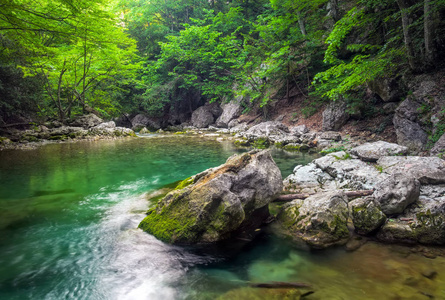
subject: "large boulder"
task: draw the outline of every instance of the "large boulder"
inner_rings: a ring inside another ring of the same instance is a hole
[[[278,142],[284,144],[292,143],[296,143],[300,142],[299,138],[291,134],[288,127],[281,122],[273,121],[263,122],[258,124],[251,127],[244,133],[241,134],[246,138],[251,141],[258,140],[262,140],[274,142]]]
[[[377,162],[378,168],[382,170],[382,172],[389,174],[401,173],[406,176],[413,177],[420,181],[421,184],[445,184],[445,161],[437,157],[431,157],[409,156],[404,157],[394,156],[386,156],[381,158]]]
[[[216,122],[216,127],[228,128],[228,126],[229,122],[236,118],[240,116],[242,112],[242,108],[240,104],[235,102],[231,102],[222,105],[222,113],[219,117]]]
[[[379,142],[366,143],[352,149],[351,148],[351,153],[357,156],[361,159],[365,161],[375,162],[380,158],[384,156],[399,155],[405,155],[409,149],[407,147],[401,146],[397,144],[385,142],[386,141],[377,141]]]
[[[277,216],[279,223],[285,231],[285,233],[293,238],[298,242],[303,242],[312,248],[320,249],[336,245],[340,245],[346,243],[350,235],[347,225],[348,217],[348,200],[343,191],[329,191],[311,196],[304,200],[295,200],[284,205],[282,210]]]
[[[396,79],[390,78],[385,78],[381,79],[378,79],[373,81],[368,84],[369,88],[375,93],[385,102],[394,102],[399,101],[402,94],[401,90],[398,83]]]
[[[71,122],[71,126],[76,127],[81,127],[85,129],[89,129],[90,128],[98,125],[102,123],[104,121],[96,115],[91,113],[92,114],[84,115],[80,116],[73,120],[75,121]]]
[[[132,127],[131,127],[134,131],[138,131],[143,128],[145,127],[149,129],[150,130],[155,131],[161,129],[162,125],[162,120],[158,118],[150,117],[146,115],[142,114],[137,114],[131,121]]]
[[[386,216],[381,210],[379,205],[375,202],[373,197],[366,197],[353,200],[349,204],[351,216],[354,226],[355,230],[358,234],[365,235],[372,233],[382,226],[386,220]]]
[[[238,232],[245,229],[257,226],[263,222],[268,215],[268,204],[277,197],[282,190],[282,180],[280,171],[273,160],[269,151],[252,151],[244,154],[230,157],[225,164],[215,168],[207,170],[187,180],[179,185],[180,189],[171,192],[164,197],[155,208],[150,209],[146,218],[140,223],[139,227],[166,242],[183,244],[210,243],[226,239]]]
[[[387,178],[387,174],[381,172],[373,166],[370,165],[358,159],[354,159],[347,153],[343,151],[339,151],[314,160],[316,166],[334,178],[338,187],[342,188],[359,190],[372,189],[379,182]]]
[[[308,165],[299,165],[295,167],[292,174],[285,178],[284,183],[285,189],[293,192],[304,193],[311,193],[315,192],[320,191],[327,182],[333,180],[333,177],[323,171],[319,168],[313,163],[309,163]]]
[[[336,102],[331,102],[323,112],[323,120],[322,129],[323,131],[338,130],[348,121],[349,115],[346,110],[346,103],[343,101],[334,101]]]
[[[409,176],[403,173],[395,173],[385,180],[376,185],[374,195],[376,202],[380,204],[381,210],[387,215],[401,214],[407,206],[413,203],[419,199],[420,191],[420,182],[415,178]]]
[[[396,242],[421,243],[426,244],[445,245],[445,185],[426,185],[421,187],[419,200],[409,207],[404,213],[397,218],[393,219],[385,224],[379,232],[377,236],[381,241]]]
[[[418,123],[405,118],[403,118],[396,113],[393,119],[393,123],[396,131],[397,139],[398,144],[404,145],[413,151],[420,151],[424,150],[428,140],[428,136],[427,134]]]
[[[217,118],[221,115],[222,111],[220,107],[215,103],[205,105],[198,108],[192,113],[191,122],[194,127],[199,128],[207,128],[209,125],[214,124],[216,118]]]
[[[422,151],[425,147],[428,140],[428,136],[419,123],[419,112],[421,108],[421,104],[410,97],[402,102],[396,110],[393,120],[394,127],[396,131],[398,145],[399,144],[406,146],[410,149],[414,151]]]

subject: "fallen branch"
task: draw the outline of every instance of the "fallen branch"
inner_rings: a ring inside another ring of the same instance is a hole
[[[298,199],[303,200],[307,198],[312,195],[314,195],[317,193],[304,193],[300,194],[289,194],[281,195],[272,202],[290,202],[290,201]],[[371,195],[373,194],[374,190],[360,190],[356,191],[345,191],[345,195],[349,198],[360,197]]]
[[[263,288],[304,288],[311,287],[311,285],[307,283],[299,282],[278,282],[272,281],[274,282],[266,283],[250,283],[249,285],[250,287]]]
[[[2,125],[0,125],[0,128],[5,128],[18,126],[31,125],[33,124],[28,122],[26,123],[17,123]]]

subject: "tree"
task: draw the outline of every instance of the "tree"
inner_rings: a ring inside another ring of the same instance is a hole
[[[0,29],[9,40],[13,41],[15,46],[11,49],[24,49],[28,58],[21,60],[18,64],[27,76],[37,76],[44,78],[46,94],[48,100],[40,104],[46,109],[45,113],[50,113],[51,108],[56,108],[55,112],[61,121],[70,116],[72,108],[76,103],[84,112],[87,105],[92,106],[98,105],[95,109],[100,110],[100,102],[96,101],[98,95],[104,92],[101,82],[107,79],[110,88],[118,89],[118,85],[112,80],[133,77],[138,65],[133,63],[135,56],[135,42],[126,35],[123,27],[119,25],[119,19],[111,11],[107,0],[93,0],[78,2],[60,0],[55,2],[42,0],[37,6],[31,1],[22,0],[7,3],[0,25]],[[104,106],[113,107],[110,103],[111,99]]]

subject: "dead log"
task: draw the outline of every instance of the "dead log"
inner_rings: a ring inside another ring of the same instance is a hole
[[[314,195],[317,193],[304,193],[300,194],[287,194],[281,195],[272,202],[290,202],[290,201],[298,199],[303,200],[307,198],[312,195]],[[359,190],[357,191],[345,191],[345,195],[349,198],[368,196],[373,194],[374,190]]]
[[[17,123],[2,125],[0,125],[0,128],[5,128],[19,126],[32,125],[32,123],[28,122],[24,123]]]
[[[311,287],[311,285],[307,283],[301,282],[278,282],[272,281],[274,282],[264,283],[250,283],[249,285],[250,287],[263,288],[271,288],[269,289],[276,288],[306,288]]]

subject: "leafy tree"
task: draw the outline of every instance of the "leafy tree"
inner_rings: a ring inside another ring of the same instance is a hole
[[[72,109],[75,104],[84,111],[88,105],[93,106],[98,105],[97,110],[106,107],[111,112],[113,106],[110,101],[96,101],[98,95],[104,95],[104,86],[100,84],[106,80],[109,86],[105,89],[117,88],[116,79],[131,78],[138,65],[131,63],[135,56],[135,42],[124,33],[124,28],[118,24],[120,20],[111,11],[108,0],[94,0],[75,2],[65,0],[53,1],[40,0],[37,6],[36,1],[18,0],[5,3],[0,26],[0,30],[4,38],[14,45],[6,51],[6,56],[20,48],[26,54],[26,58],[16,62],[27,76],[38,76],[44,80],[46,98],[39,105],[42,113],[51,115],[52,109],[62,121],[70,115]]]

